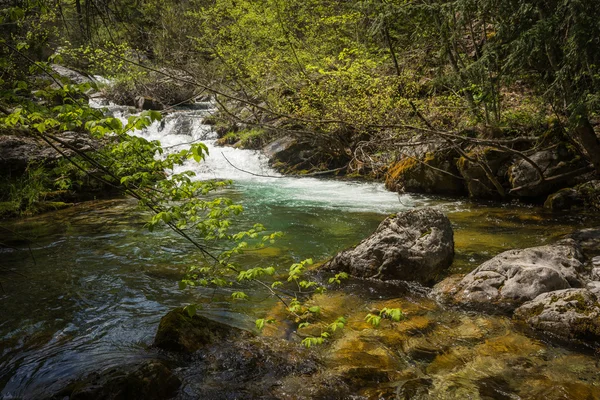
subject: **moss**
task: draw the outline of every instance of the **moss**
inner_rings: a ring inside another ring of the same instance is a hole
[[[588,319],[581,319],[577,320],[572,323],[572,328],[573,332],[576,337],[588,340],[596,340],[600,338],[600,322],[598,318],[594,320]]]
[[[385,181],[386,188],[390,190],[398,190],[398,183],[402,181],[404,176],[410,171],[412,172],[419,163],[418,161],[412,158],[405,158],[400,161],[394,164],[388,171]]]
[[[518,319],[521,319],[526,321],[538,316],[543,312],[545,308],[544,304],[540,303],[531,308],[524,312],[522,310],[518,316]]]

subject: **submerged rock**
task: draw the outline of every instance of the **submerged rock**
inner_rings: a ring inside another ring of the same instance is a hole
[[[422,283],[431,283],[444,273],[453,261],[454,253],[453,231],[450,222],[446,216],[439,211],[431,208],[425,208],[401,213],[385,219],[371,236],[361,242],[356,247],[341,252],[323,266],[324,269],[347,272],[356,277],[373,278],[384,280],[397,280],[416,281]]]
[[[600,346],[600,305],[597,295],[586,289],[567,289],[543,294],[524,304],[515,311],[514,318],[525,322],[535,329],[567,339],[581,339],[587,341],[595,341],[597,346]]]
[[[123,399],[158,400],[168,399],[175,396],[182,381],[173,374],[169,368],[159,361],[154,360],[138,365],[115,367],[101,372],[93,373],[79,382],[73,384],[59,394],[51,398],[56,399],[67,397],[71,400],[110,400]]]
[[[219,342],[225,338],[234,336],[239,337],[246,337],[251,336],[249,332],[212,320],[200,315],[195,315],[191,316],[182,308],[178,308],[166,314],[161,320],[154,341],[154,346],[167,350],[192,353],[207,345]]]
[[[482,264],[455,284],[450,284],[442,282],[434,288],[434,294],[443,300],[463,305],[469,308],[508,312],[512,311],[527,301],[532,300],[543,293],[564,289],[583,287],[586,282],[585,274],[584,257],[580,250],[574,241],[568,240],[562,244],[536,247],[519,250],[509,250],[498,255]]]
[[[248,339],[231,338],[207,347],[201,351],[191,364],[181,369],[183,384],[179,399],[284,399],[343,398],[345,396],[335,396],[338,390],[347,394],[347,389],[340,379],[325,373],[315,352],[298,344],[274,338],[253,337]],[[297,387],[302,383],[302,388]]]

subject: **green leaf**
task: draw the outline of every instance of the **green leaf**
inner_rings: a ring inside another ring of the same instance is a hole
[[[189,317],[194,317],[192,316],[196,315],[197,310],[195,305],[191,304],[184,307],[184,311],[186,311]]]

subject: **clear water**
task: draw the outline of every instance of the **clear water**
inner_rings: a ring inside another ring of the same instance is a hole
[[[148,232],[143,225],[144,216],[129,199],[89,203],[36,217],[5,223],[0,231],[0,284],[0,398],[37,398],[54,393],[69,381],[92,371],[141,359],[163,357],[150,348],[159,319],[170,309],[188,303],[205,303],[204,313],[237,326],[251,326],[254,318],[273,306],[272,302],[251,303],[232,309],[221,294],[205,290],[178,290],[178,283],[187,267],[200,259],[193,247],[168,231]],[[248,254],[247,265],[285,265],[308,257],[323,260],[356,243],[373,231],[385,215],[425,205],[440,207],[449,213],[455,227],[458,253],[453,272],[468,271],[482,261],[505,249],[546,243],[565,233],[597,220],[569,216],[549,217],[538,209],[473,205],[468,203],[388,193],[381,184],[326,179],[281,177],[269,168],[264,157],[254,151],[215,147],[212,131],[200,123],[204,112],[191,111],[173,114],[140,134],[150,139],[158,139],[173,152],[185,144],[201,140],[209,146],[210,156],[205,163],[198,164],[191,161],[183,167],[195,171],[198,179],[232,179],[235,183],[224,192],[246,207],[241,225],[260,221],[273,231],[282,231],[286,234],[274,247]]]

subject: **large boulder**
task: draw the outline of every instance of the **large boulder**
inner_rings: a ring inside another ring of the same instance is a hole
[[[423,158],[411,157],[406,157],[391,166],[386,175],[386,188],[392,191],[435,194],[450,195],[460,195],[465,193],[465,186],[456,166],[456,152],[447,150],[442,151],[428,152]]]
[[[462,305],[468,308],[492,311],[511,312],[522,304],[535,298],[543,293],[564,289],[584,287],[587,281],[587,274],[583,255],[574,240],[565,240],[562,244],[543,246],[517,250],[509,250],[498,255],[482,264],[455,284],[446,284],[442,282],[435,287],[434,292],[441,300]]]
[[[467,154],[468,158],[463,156],[457,162],[457,166],[461,175],[465,180],[466,185],[470,198],[500,199],[502,197],[486,172],[479,163],[470,160],[479,160],[487,166],[492,177],[506,189],[508,185],[507,178],[507,171],[513,156],[509,153],[492,148],[484,148],[471,151]]]
[[[581,210],[596,211],[600,211],[600,180],[593,180],[576,186],[572,188],[564,188],[555,193],[550,195],[544,203],[544,207],[556,211]]]
[[[566,339],[580,339],[587,342],[592,341],[600,346],[600,304],[598,300],[598,296],[589,290],[581,288],[582,289],[567,289],[541,294],[533,300],[524,304],[515,311],[514,318],[525,322],[535,329]]]
[[[426,208],[400,213],[395,216],[386,218],[371,236],[365,239],[355,247],[341,252],[323,266],[326,270],[343,271],[357,277],[387,280],[398,280],[415,281],[426,284],[431,283],[438,279],[452,263],[454,255],[453,231],[449,220],[443,213],[432,208]]]
[[[281,172],[286,172],[291,167],[299,168],[307,162],[316,150],[310,145],[295,138],[290,136],[284,136],[266,145],[262,151],[267,157],[270,163],[273,167]]]
[[[54,162],[63,157],[59,152],[41,140],[26,136],[18,135],[0,135],[0,174],[7,175],[10,173],[23,173],[29,164],[33,163],[40,164],[46,164]],[[89,135],[68,131],[57,135],[61,140],[80,151],[86,152],[93,150],[93,148],[99,146]],[[55,145],[65,154],[69,156],[73,156],[75,152],[59,143]]]
[[[75,84],[84,84],[86,83],[95,84],[95,80],[87,74],[56,64],[52,64],[51,67],[54,72],[58,75],[66,80]]]
[[[521,197],[535,197],[546,196],[556,190],[568,185],[570,181],[553,181],[549,182],[545,181],[539,183],[539,173],[529,162],[523,159],[518,159],[509,169],[509,178],[512,188],[524,188],[513,193]],[[586,162],[569,147],[562,145],[558,145],[555,149],[539,151],[529,157],[541,170],[546,178],[561,175],[578,169],[586,166]]]
[[[154,340],[154,346],[167,350],[181,352],[192,353],[208,345],[219,342],[226,338],[234,336],[250,336],[249,332],[240,329],[217,321],[212,320],[197,314],[190,315],[183,307],[170,311],[160,321],[157,333]]]

